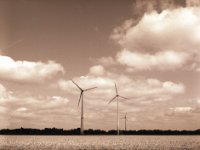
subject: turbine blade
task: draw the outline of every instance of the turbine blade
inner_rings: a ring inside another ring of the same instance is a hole
[[[83,91],[88,91],[96,88],[98,87],[94,87],[86,89]]]
[[[79,88],[79,90],[83,91],[82,90],[73,80],[71,80],[74,84],[75,85]]]
[[[119,97],[123,98],[124,99],[129,99],[125,97],[119,95]]]
[[[78,108],[83,94],[81,92],[80,97],[78,103]]]
[[[113,97],[111,100],[110,100],[108,104],[109,104],[118,96]]]
[[[115,84],[116,95],[118,95],[118,91],[116,83]]]

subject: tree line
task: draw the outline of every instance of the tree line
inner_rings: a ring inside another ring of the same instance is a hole
[[[72,129],[68,130],[53,128],[36,129],[28,128],[21,128],[23,127],[16,129],[1,129],[0,131],[0,135],[80,135],[80,128]],[[124,131],[126,130],[120,130],[120,134],[123,135],[200,135],[200,129],[194,130],[160,130],[154,129],[156,130],[130,130]],[[115,130],[110,130],[108,131],[96,129],[87,129],[89,130],[85,130],[84,133],[86,135],[116,135],[117,131]]]

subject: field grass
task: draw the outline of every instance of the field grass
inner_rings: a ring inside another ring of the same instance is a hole
[[[106,149],[110,150],[115,149],[127,149],[134,150],[134,149],[141,150],[146,149],[159,150],[157,149],[164,150],[180,150],[184,149],[199,150],[200,148],[200,136],[0,136],[0,150],[10,150],[8,149],[17,150],[68,150],[85,149],[89,150],[98,149],[106,150]]]

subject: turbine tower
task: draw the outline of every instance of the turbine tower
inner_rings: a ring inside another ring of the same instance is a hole
[[[108,104],[109,104],[116,99],[117,103],[117,135],[119,135],[119,98],[125,99],[129,99],[118,94],[118,91],[116,83],[115,84],[115,89],[116,95],[110,100]]]
[[[81,101],[81,135],[85,134],[84,133],[84,102],[83,98],[84,92],[97,88],[98,87],[86,88],[88,89],[83,89],[77,84],[72,80],[71,80],[74,84],[74,85],[78,86],[77,87],[80,91],[80,95],[78,103],[78,107]]]
[[[125,132],[127,129],[127,111],[125,115],[122,119],[126,120],[125,121]]]

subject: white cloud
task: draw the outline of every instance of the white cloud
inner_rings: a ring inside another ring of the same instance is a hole
[[[134,20],[132,19],[128,19],[130,20],[126,20],[123,24],[122,26],[117,26],[119,27],[114,28],[113,34],[111,34],[110,38],[116,40],[120,40],[122,37],[126,32],[128,30],[131,28],[134,22]]]
[[[7,90],[5,87],[5,85],[4,87],[1,83],[0,86],[0,105],[2,105],[2,106],[7,102],[13,101],[14,99],[13,95],[12,97],[12,92]]]
[[[196,7],[195,8],[189,7],[191,8],[182,8],[171,10],[165,10],[160,13],[154,12],[146,14],[143,17],[137,25],[131,25],[131,20],[127,21],[130,23],[125,22],[125,24],[120,29],[123,31],[117,32],[116,31],[119,27],[116,28],[111,36],[121,47],[128,50],[118,53],[117,58],[118,62],[130,66],[134,68],[133,70],[147,70],[151,69],[164,70],[173,70],[179,68],[183,68],[188,65],[191,66],[195,62],[198,67],[192,69],[200,68],[200,64],[199,60],[200,54],[200,26],[200,8]],[[163,65],[165,67],[160,67]],[[131,69],[127,70],[131,71]]]
[[[53,97],[50,97],[46,100],[50,101],[46,103],[44,105],[45,108],[59,108],[59,106],[64,105],[66,105],[69,101],[66,97],[56,96],[51,96]]]
[[[96,66],[92,66],[89,71],[90,75],[91,74],[99,76],[98,75],[100,76],[104,74],[105,72],[105,70],[103,66],[99,65],[94,65]]]
[[[2,79],[18,81],[25,82],[36,82],[38,83],[43,81],[47,79],[50,79],[59,73],[59,72],[64,73],[64,69],[60,64],[56,63],[53,61],[49,61],[46,63],[40,62],[22,61],[16,61],[11,58],[7,56],[0,56],[0,78]]]
[[[16,111],[21,112],[26,112],[27,110],[27,108],[23,107],[18,108]]]
[[[148,79],[147,78],[147,82],[149,85],[156,86],[160,86],[162,84],[159,80],[155,79],[150,79],[152,78]]]
[[[144,53],[146,54],[136,52],[132,52],[125,49],[124,50],[118,53],[117,56],[117,61],[121,64],[127,65],[129,67],[136,71],[139,70],[153,70],[151,69],[158,70],[173,70],[182,67],[188,61],[189,57],[187,53],[172,51],[156,52],[158,53],[151,55],[153,54]]]
[[[184,85],[182,83],[176,84],[170,81],[165,82],[163,84],[163,88],[164,88],[169,91],[175,93],[184,93],[185,89]]]
[[[102,57],[99,59],[98,60],[99,63],[105,66],[109,66],[114,65],[116,64],[115,60],[110,56],[106,57]]]
[[[3,98],[7,97],[8,94],[6,88],[4,86],[0,84],[0,99]]]
[[[194,109],[191,107],[174,107],[176,108],[172,108],[170,109],[174,111],[175,112],[182,113],[189,112],[190,112]]]
[[[101,114],[108,109],[111,118],[115,115],[114,111],[116,108],[116,103],[109,105],[107,104],[110,99],[114,96],[115,92],[114,85],[114,81],[116,81],[120,95],[131,98],[131,96],[135,98],[125,101],[120,101],[120,108],[121,112],[138,113],[142,112],[142,108],[132,104],[139,103],[141,107],[142,102],[150,101],[152,102],[147,105],[151,105],[154,101],[154,103],[162,103],[161,101],[173,100],[173,99],[177,94],[181,94],[185,91],[180,90],[183,85],[168,81],[164,82],[157,79],[150,78],[148,79],[142,79],[132,78],[122,74],[107,73],[102,76],[91,75],[87,74],[85,78],[78,77],[73,79],[83,88],[87,88],[95,86],[98,86],[98,88],[87,93],[85,93],[85,102],[87,107],[86,116],[90,116],[89,120],[91,119],[95,121],[95,111]],[[55,126],[59,124],[59,120],[63,120],[63,118],[68,118],[63,122],[67,123],[67,119],[72,119],[72,116],[75,121],[72,121],[73,127],[79,120],[79,113],[80,109],[76,110],[77,103],[79,96],[79,91],[75,85],[69,80],[59,80],[59,87],[57,84],[57,88],[62,88],[62,89],[69,99],[64,96],[59,95],[54,93],[53,96],[46,96],[44,95],[38,96],[30,94],[26,95],[20,95],[20,93],[12,93],[7,90],[4,86],[1,87],[0,94],[5,95],[1,104],[2,108],[0,106],[0,114],[3,115],[10,120],[11,124],[12,125],[8,127],[16,127],[15,124],[17,121],[21,125],[31,127],[41,127],[40,124],[48,122],[49,125]],[[105,118],[109,116],[103,114],[100,118]],[[9,100],[6,99],[10,96]],[[35,125],[35,120],[37,122]]]
[[[112,87],[113,87],[114,83],[115,82],[111,79],[106,77],[92,76],[88,76],[88,78],[86,78],[78,77],[73,79],[82,89],[86,89],[92,87],[98,87],[98,90],[92,90],[96,92],[101,92],[102,94],[103,90],[106,94],[107,93],[106,89]],[[58,81],[53,87],[53,88],[57,88],[69,93],[76,94],[79,92],[79,91],[75,85],[73,84],[71,80],[66,80],[60,79],[62,80],[58,80]],[[109,89],[108,91],[110,91]]]
[[[195,118],[196,115],[200,112],[198,107],[184,106],[182,107],[174,107],[170,108],[165,112],[165,116],[171,117],[175,117],[177,122],[178,117],[179,118],[184,118],[184,120],[189,117],[190,119],[194,119],[195,123],[197,120]],[[181,121],[180,119],[179,121]]]
[[[58,86],[61,90],[65,91],[69,89],[73,88],[73,87],[70,80],[66,81],[66,80],[61,79],[57,81],[57,85],[52,85],[53,88],[58,88],[55,86]]]
[[[154,12],[149,14],[145,14],[138,24],[127,29],[126,30],[125,34],[121,36],[121,38],[117,42],[125,48],[132,50],[138,50],[146,52],[147,51],[156,51],[172,49],[175,50],[187,50],[191,51],[191,48],[199,48],[199,37],[197,36],[199,32],[199,28],[200,18],[199,20],[200,13],[200,9],[196,8],[179,8],[181,9],[170,10],[166,10],[160,13]]]
[[[11,93],[4,87],[5,88],[1,88],[0,96],[0,105],[1,103],[0,110],[0,120],[3,119],[2,121],[1,128],[5,128],[15,126],[13,127],[17,127],[15,123],[21,123],[21,126],[25,126],[30,127],[30,125],[34,126],[34,123],[37,127],[41,123],[39,122],[44,122],[47,118],[50,120],[54,118],[54,120],[58,119],[63,115],[67,113],[70,113],[72,108],[68,107],[69,99],[65,97],[61,96],[37,96],[33,95],[25,96],[21,96],[18,94]],[[7,96],[5,98],[5,94],[6,92]],[[0,87],[3,87],[3,85],[0,85]]]
[[[87,75],[87,78],[81,78],[77,77],[73,79],[80,87],[84,89],[97,86],[98,88],[89,92],[90,97],[94,97],[97,99],[102,99],[102,94],[104,98],[109,100],[115,93],[114,86],[114,82],[116,82],[118,86],[121,95],[127,97],[133,97],[139,100],[140,101],[146,101],[150,99],[152,101],[164,101],[168,100],[173,99],[174,96],[178,94],[183,94],[185,91],[185,86],[181,83],[175,83],[171,81],[159,81],[161,80],[151,78],[143,79],[132,78],[122,74],[109,73],[107,72],[102,76],[98,76],[90,74]],[[78,94],[79,91],[75,85],[69,80],[59,80],[55,86],[54,84],[54,88],[57,88],[62,90],[68,93],[69,94]]]

